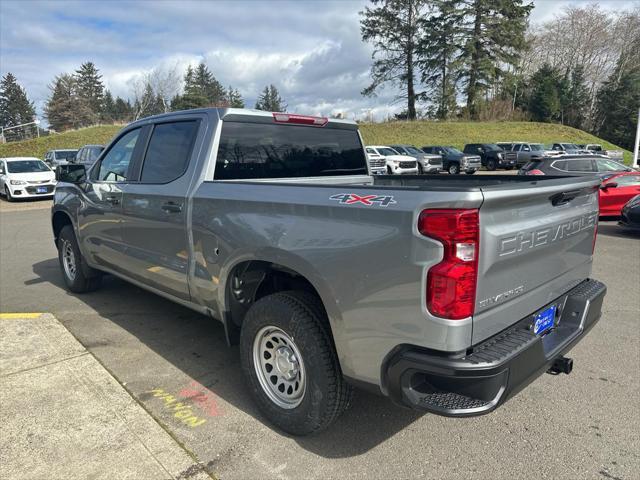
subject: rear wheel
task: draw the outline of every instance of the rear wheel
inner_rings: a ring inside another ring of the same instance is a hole
[[[243,321],[240,342],[242,368],[253,397],[262,413],[279,428],[294,435],[308,435],[322,430],[330,425],[348,406],[352,397],[352,389],[342,376],[323,307],[315,296],[305,292],[290,291],[271,294],[257,301],[248,311]]]
[[[100,272],[87,266],[78,246],[75,234],[71,225],[66,225],[62,229],[59,235],[57,244],[59,261],[66,286],[71,291],[77,293],[83,293],[95,290],[100,286],[102,276]]]
[[[451,163],[448,168],[448,173],[454,175],[456,175],[460,173],[460,169],[459,164],[455,163]]]

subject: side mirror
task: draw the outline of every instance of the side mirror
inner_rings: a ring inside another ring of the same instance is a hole
[[[68,164],[57,166],[56,171],[56,180],[59,182],[63,182],[76,184],[80,184],[86,182],[86,170],[84,164]]]
[[[618,183],[614,182],[610,182],[612,183],[608,183],[602,184],[600,188],[603,190],[607,190],[609,188],[614,188],[618,187]]]

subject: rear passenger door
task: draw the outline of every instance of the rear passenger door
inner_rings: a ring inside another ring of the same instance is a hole
[[[200,128],[203,118],[188,116],[147,126],[149,135],[144,153],[135,167],[135,181],[127,185],[123,192],[123,235],[128,257],[127,267],[129,276],[135,280],[182,299],[190,299],[188,283],[189,243],[187,232],[187,194],[195,173]]]

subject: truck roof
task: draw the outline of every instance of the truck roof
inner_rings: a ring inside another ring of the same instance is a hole
[[[292,117],[307,119],[313,118],[317,119],[321,119],[326,122],[321,125],[314,125],[317,127],[324,127],[329,126],[335,128],[352,129],[354,130],[358,128],[358,124],[354,120],[341,119],[337,119],[326,117],[311,116],[287,112],[271,112],[253,109],[231,108],[203,108],[170,112],[143,118],[131,124],[143,124],[149,122],[154,122],[160,119],[189,114],[200,113],[215,116],[221,120],[226,121],[242,121],[258,123],[271,123],[276,121],[275,114]],[[289,123],[294,124],[299,122],[294,121],[284,122],[279,123]]]

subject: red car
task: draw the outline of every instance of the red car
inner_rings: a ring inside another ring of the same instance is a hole
[[[604,180],[600,188],[599,197],[600,216],[620,216],[622,208],[629,200],[640,193],[640,172],[627,172],[614,175]]]

